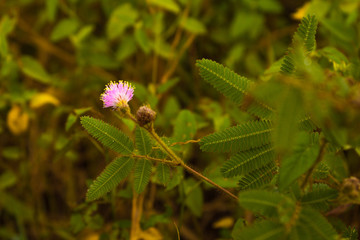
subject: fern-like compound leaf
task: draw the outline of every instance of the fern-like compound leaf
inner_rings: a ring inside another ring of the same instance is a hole
[[[317,127],[313,122],[309,116],[308,116],[301,118],[298,122],[298,124],[299,130],[308,131],[306,132],[311,132],[317,129]]]
[[[237,74],[228,68],[214,61],[206,59],[198,60],[197,61],[196,65],[199,69],[199,71],[202,78],[209,83],[224,95],[239,105],[241,103],[243,96],[246,92],[248,88],[251,83],[248,79]]]
[[[112,161],[90,186],[88,190],[86,198],[90,201],[95,200],[101,197],[116,187],[120,182],[122,180],[129,174],[133,166],[134,162],[133,158],[125,157],[119,157]]]
[[[312,177],[315,179],[324,179],[328,177],[330,173],[330,169],[328,165],[326,163],[322,162],[320,162],[320,164],[316,167],[314,173],[313,171]]]
[[[281,65],[280,69],[283,74],[288,74],[288,75],[292,74],[295,70],[295,63],[293,57],[291,53],[286,53],[289,55],[286,55],[283,59],[282,65]]]
[[[135,138],[136,148],[138,149],[139,153],[143,155],[149,155],[152,149],[152,141],[147,131],[142,128],[138,126],[137,126],[135,130]]]
[[[268,105],[267,105],[262,102],[258,101],[254,101],[245,109],[249,114],[253,115],[265,120],[268,119],[270,119],[272,115],[275,111],[273,108]]]
[[[360,239],[358,237],[358,232],[356,228],[357,227],[352,227],[350,226],[348,227],[343,231],[342,236],[344,239],[351,240],[356,240]]]
[[[143,192],[143,191],[149,182],[151,174],[151,170],[152,166],[151,162],[145,159],[139,159],[136,164],[134,174],[134,188],[137,193],[139,193]]]
[[[310,168],[314,163],[319,153],[320,146],[319,143],[319,138],[318,134],[312,134],[310,135],[304,132],[299,132],[295,141],[292,154],[287,156],[282,159],[279,176],[279,189],[283,190],[290,185]]]
[[[198,60],[196,64],[203,79],[209,83],[220,92],[225,96],[237,104],[241,104],[244,96],[247,94],[247,90],[253,82],[244,77],[239,75],[228,68],[214,61],[206,59]],[[275,111],[271,107],[266,105],[265,103],[254,100],[246,110],[250,113],[262,119],[266,119]]]
[[[284,225],[280,223],[271,221],[272,220],[265,220],[263,221],[254,223],[254,224],[249,227],[244,228],[239,231],[235,231],[237,232],[233,235],[234,240],[248,240],[253,239],[274,240],[283,239],[286,234],[286,230]]]
[[[303,45],[305,49],[307,54],[315,49],[316,43],[315,37],[318,23],[317,18],[314,16],[307,15],[309,16],[304,17],[301,22],[297,30],[294,35],[293,40],[292,47],[289,48],[288,53],[284,58],[280,69],[282,73],[287,74],[291,74],[295,72],[295,63],[293,51],[294,51],[293,47],[295,47],[295,42],[299,42]]]
[[[246,174],[259,168],[275,160],[275,152],[273,146],[269,145],[265,145],[265,146],[258,148],[240,152],[234,155],[225,163],[221,169],[221,171],[224,177],[232,177]]]
[[[308,15],[302,19],[301,23],[298,28],[296,33],[302,40],[307,51],[310,52],[314,50],[315,48],[316,43],[315,38],[318,22],[316,17],[314,16],[316,15]]]
[[[239,183],[238,183],[241,190],[251,189],[255,189],[260,188],[265,185],[270,183],[276,173],[277,169],[276,165],[272,162],[267,165],[259,169],[253,171],[243,176],[239,179]]]
[[[309,239],[330,240],[337,239],[337,234],[335,230],[325,217],[324,217],[318,212],[310,208],[303,207],[298,218],[294,227],[292,228],[288,239]]]
[[[168,165],[161,163],[157,166],[157,178],[160,183],[166,186],[169,181],[170,177],[170,169]]]
[[[253,212],[259,213],[264,216],[269,217],[279,217],[279,214],[290,213],[294,212],[295,206],[295,202],[290,198],[277,192],[272,192],[264,190],[247,190],[249,191],[244,191],[239,194],[239,203],[245,208]],[[283,211],[279,211],[280,208]]]
[[[270,143],[271,141],[271,133],[273,129],[271,125],[271,122],[267,120],[261,121],[250,121],[246,123],[233,127],[211,134],[202,138],[200,142],[201,150],[205,151],[220,152],[236,152],[243,151],[254,148],[257,148]]]
[[[319,183],[321,184],[313,184],[312,186],[312,190],[305,194],[301,199],[301,203],[305,206],[309,206],[315,209],[325,211],[328,209],[329,205],[329,201],[334,200],[337,196],[337,192],[336,190],[331,188],[325,184]]]
[[[133,142],[125,134],[115,127],[95,118],[83,116],[80,121],[82,125],[89,133],[91,135],[99,141],[105,146],[119,153],[126,154],[131,154],[133,151]]]

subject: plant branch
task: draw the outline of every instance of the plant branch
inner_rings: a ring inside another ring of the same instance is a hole
[[[150,129],[145,128],[150,134],[158,143],[160,146],[175,162],[179,164],[183,167],[190,173],[201,179],[205,181],[222,191],[236,200],[238,200],[238,197],[226,189],[222,187],[203,175],[190,167],[183,162],[171,149],[167,146],[157,134],[152,126]]]
[[[320,148],[319,153],[315,161],[308,171],[303,182],[301,186],[302,189],[304,189],[311,175],[318,163],[320,163],[322,161],[325,151],[326,144],[327,142],[323,139],[321,139]]]
[[[167,161],[174,165],[180,165],[186,169],[187,171],[201,179],[207,182],[235,199],[238,200],[238,197],[236,196],[226,189],[222,187],[203,175],[190,167],[184,163],[184,161],[175,154],[158,135],[155,131],[153,125],[153,123],[141,127],[148,131],[153,138],[160,146],[160,148],[174,161]],[[129,112],[131,111],[127,111],[123,113],[133,121],[138,124],[138,122],[136,118]],[[143,158],[149,158],[150,160],[154,160],[164,162],[164,160],[162,159],[158,159],[154,158],[150,159],[150,157],[139,155]],[[194,140],[197,141],[199,140]]]
[[[155,161],[167,164],[173,165],[177,166],[175,165],[180,165],[180,164],[173,161],[167,160],[165,159],[155,158],[148,156],[144,155],[140,155],[132,154],[131,157],[140,158],[149,159],[147,160]]]
[[[189,140],[185,142],[176,142],[171,144],[170,146],[181,145],[185,145],[189,143],[197,143],[201,141],[202,140],[199,139],[195,140]]]
[[[160,82],[162,83],[166,83],[167,81],[172,75],[176,69],[177,66],[182,56],[187,48],[189,48],[189,47],[195,39],[196,35],[194,34],[190,34],[187,40],[179,51],[178,53],[172,62],[170,66],[167,71],[166,71],[162,77]]]
[[[179,145],[185,145],[191,143],[197,143],[201,141],[201,139],[196,139],[198,140],[189,140],[185,142],[176,142],[171,144],[170,147],[172,146]],[[157,149],[160,147],[153,147],[153,149]]]
[[[189,172],[201,179],[207,182],[220,190],[224,192],[236,200],[239,200],[237,196],[236,196],[232,193],[226,189],[217,184],[211,180],[195,170],[190,167],[184,163],[180,165],[183,167]]]

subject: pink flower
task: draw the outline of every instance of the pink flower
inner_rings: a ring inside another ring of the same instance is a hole
[[[112,107],[115,110],[119,109],[128,108],[128,102],[132,99],[134,91],[134,87],[129,83],[125,81],[120,80],[118,83],[113,82],[113,81],[108,84],[105,89],[104,93],[102,94],[101,95],[100,99],[102,100],[104,104],[104,108]]]

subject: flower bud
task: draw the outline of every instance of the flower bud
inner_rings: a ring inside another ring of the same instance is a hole
[[[150,108],[146,106],[141,106],[138,110],[136,114],[136,118],[140,126],[144,126],[148,124],[153,122],[155,120],[156,116],[156,112],[154,111]]]
[[[354,177],[344,179],[344,180],[341,187],[341,194],[350,200],[355,201],[359,201],[360,199],[360,182],[358,178]]]

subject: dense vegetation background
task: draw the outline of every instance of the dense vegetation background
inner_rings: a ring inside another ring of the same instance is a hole
[[[132,185],[125,181],[107,197],[94,202],[85,202],[86,191],[90,183],[117,154],[104,148],[88,135],[79,124],[79,117],[85,114],[105,120],[132,136],[133,123],[120,118],[115,112],[103,109],[99,97],[108,81],[123,79],[129,81],[136,86],[135,97],[129,104],[133,110],[146,103],[158,112],[155,127],[160,135],[177,137],[175,125],[182,127],[183,108],[191,111],[196,123],[196,129],[189,132],[189,138],[198,139],[210,133],[224,129],[252,118],[219,94],[202,80],[195,65],[196,59],[207,58],[222,63],[241,75],[258,82],[267,81],[276,67],[276,63],[286,52],[301,18],[307,13],[315,14],[320,21],[316,37],[317,48],[333,47],[322,52],[330,60],[332,69],[343,71],[347,81],[352,83],[352,101],[359,105],[360,97],[358,82],[360,78],[359,49],[360,27],[359,20],[360,0],[331,1],[239,0],[216,1],[202,0],[163,0],[131,1],[121,0],[6,0],[0,2],[0,173],[0,239],[128,239],[131,222]],[[172,186],[163,187],[153,180],[143,194],[143,213],[141,223],[144,239],[177,239],[178,231],[183,239],[229,239],[235,222],[240,216],[248,220],[254,216],[239,207],[237,202],[186,174],[184,179],[172,180]],[[226,154],[201,153],[197,144],[181,146],[184,157],[188,163],[223,186],[236,190],[237,180],[225,179],[220,175],[219,167],[226,159]],[[359,151],[344,140],[346,163],[341,169],[343,176],[360,176]],[[350,226],[359,227],[359,207],[355,205],[348,209],[331,213]],[[330,87],[347,93],[346,84],[337,83]],[[359,126],[350,122],[355,137]],[[342,104],[339,111],[340,115],[346,110]],[[348,59],[353,62],[348,67]]]

